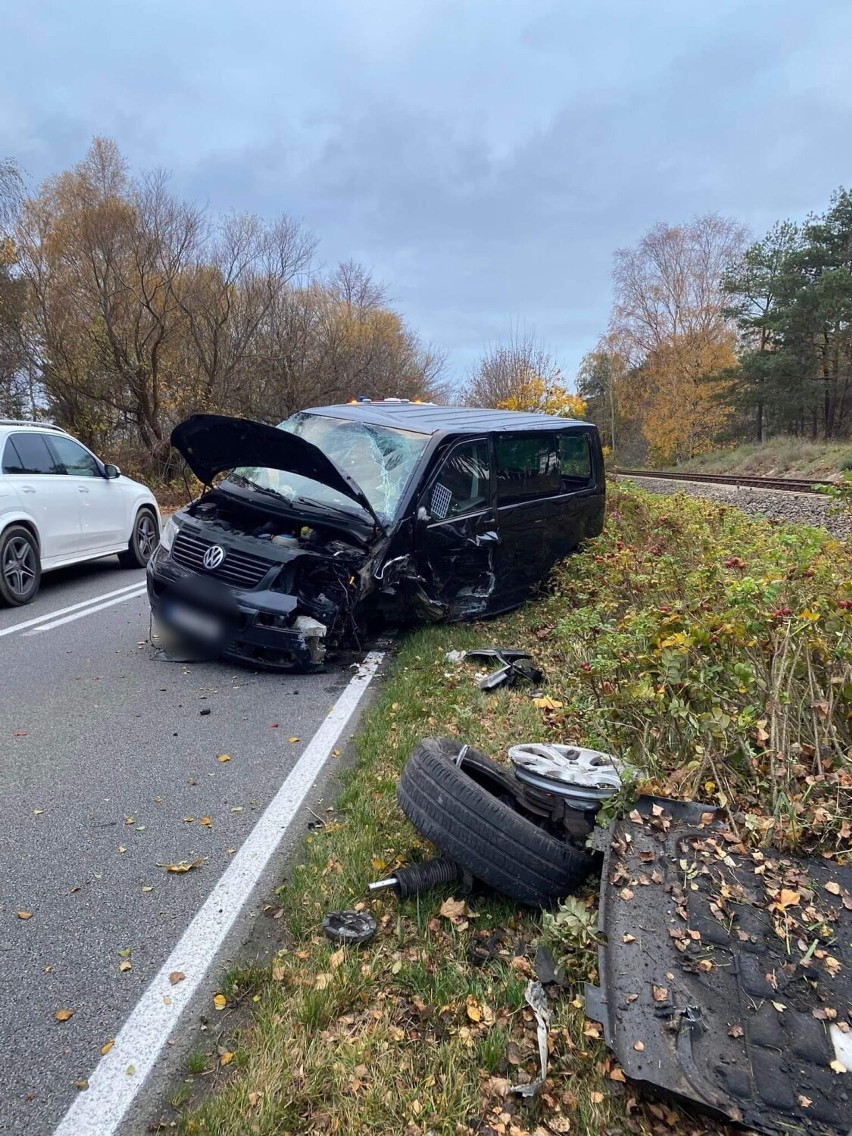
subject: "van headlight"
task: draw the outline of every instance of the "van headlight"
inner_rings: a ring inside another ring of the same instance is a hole
[[[176,536],[180,530],[180,528],[173,518],[169,518],[160,535],[160,547],[168,554],[171,550]]]

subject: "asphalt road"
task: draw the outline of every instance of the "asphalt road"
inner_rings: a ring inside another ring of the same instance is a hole
[[[349,680],[350,671],[295,677],[253,672],[223,663],[180,664],[160,657],[149,641],[148,606],[141,588],[145,573],[121,570],[113,559],[46,576],[37,602],[22,609],[0,609],[0,1054],[0,1133],[50,1134],[79,1090],[74,1083],[89,1076],[104,1046],[120,1027]],[[200,859],[202,866],[183,874],[168,874],[162,865]],[[62,1024],[54,1016],[62,1008],[74,1015]]]

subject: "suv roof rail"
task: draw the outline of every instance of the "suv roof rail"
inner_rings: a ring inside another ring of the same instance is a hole
[[[6,418],[0,417],[0,426],[8,426],[6,425],[36,427],[53,430],[64,433],[67,433],[63,428],[54,423],[41,421],[22,419]]]

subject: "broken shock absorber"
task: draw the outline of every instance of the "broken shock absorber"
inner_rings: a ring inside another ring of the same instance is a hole
[[[468,875],[453,859],[443,857],[427,860],[414,865],[398,869],[394,876],[370,883],[367,888],[372,892],[388,889],[394,890],[399,898],[404,900],[414,895],[442,884],[449,883],[460,878],[465,879]]]

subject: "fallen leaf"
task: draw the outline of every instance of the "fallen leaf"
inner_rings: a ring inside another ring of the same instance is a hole
[[[772,1004],[777,1012],[781,1013],[785,1011],[787,1007],[782,1003],[777,1001],[773,1001]]]
[[[712,824],[715,817],[715,813],[708,811],[700,813],[699,823],[699,827],[707,827]]]
[[[186,977],[185,973],[176,969],[169,974],[169,980],[171,985],[176,985],[185,979]]]
[[[182,874],[202,866],[203,860],[199,858],[191,862],[184,861],[174,864],[163,865],[166,872],[177,874]]]
[[[64,1008],[58,1010],[55,1014],[55,1019],[59,1022],[64,1022],[69,1020],[73,1016],[74,1012],[73,1010]]]
[[[824,885],[824,889],[831,894],[838,896],[841,894],[841,888],[839,884],[833,881],[829,881]]]
[[[345,950],[341,947],[331,955],[329,961],[330,966],[334,969],[338,968],[345,959]]]
[[[206,827],[212,827],[212,821],[210,817],[205,816],[200,818],[199,824]]]
[[[457,900],[452,896],[442,903],[439,913],[454,924],[460,922],[465,916],[465,900]]]
[[[730,1027],[727,1032],[729,1037],[739,1038],[744,1036],[744,1031],[742,1025],[736,1024]]]
[[[619,893],[620,898],[626,901],[632,900],[634,896],[634,892],[625,886]]]
[[[122,845],[118,845],[117,847],[117,851],[119,854],[123,854],[127,852],[127,847]]]
[[[633,1046],[634,1050],[638,1052],[643,1052],[645,1048],[643,1041],[636,1041]]]
[[[130,1076],[134,1076],[136,1072],[136,1066],[131,1064],[127,1066],[126,1071],[126,1075]]]
[[[623,934],[623,941],[626,945],[635,941],[635,936],[628,934]]]
[[[590,1093],[590,1098],[591,1102],[595,1104],[599,1104],[603,1102],[604,1098],[604,1094],[598,1091],[594,1091]]]
[[[131,948],[123,948],[118,951],[118,955],[122,958],[129,958],[132,952]]]
[[[563,704],[560,700],[553,699],[547,696],[544,696],[533,699],[534,706],[544,710],[555,710],[563,708]]]
[[[667,987],[661,986],[654,984],[652,987],[652,994],[654,1001],[663,1002],[668,1000],[669,992]]]
[[[609,1074],[609,1079],[617,1082],[624,1083],[626,1079],[624,1072],[619,1067],[614,1067]]]
[[[792,906],[798,905],[801,899],[801,893],[790,889],[781,889],[777,903],[782,909]]]
[[[830,1062],[830,1068],[837,1074],[844,1074],[848,1072],[847,1068],[843,1064],[838,1058]]]
[[[227,1004],[227,999],[223,994],[217,993],[213,998],[213,1003],[216,1010],[219,1011],[223,1010]]]
[[[234,1053],[231,1051],[226,1051],[221,1054],[219,1058],[219,1062],[220,1066],[225,1066],[231,1063],[234,1057]]]
[[[110,1039],[101,1047],[100,1052],[102,1056],[106,1056],[114,1046],[114,1039]]]
[[[299,738],[298,736],[292,736],[288,738],[288,742],[292,744],[298,743],[300,739]]]
[[[799,1104],[801,1108],[805,1109],[809,1108],[812,1104],[812,1099],[803,1094],[799,1094],[797,1098]]]
[[[75,1086],[81,1091],[86,1091],[89,1087],[89,1083],[87,1079],[82,1079],[75,1082]]]
[[[32,815],[34,816],[38,816],[43,814],[44,810],[39,808],[32,810]]]
[[[153,885],[145,885],[143,884],[141,889],[143,893],[148,893],[154,890]]]
[[[219,754],[217,760],[222,763],[229,762],[231,759],[230,755],[226,754]]]
[[[318,975],[315,982],[315,988],[319,991],[325,990],[330,985],[333,976],[330,973],[324,972]]]
[[[19,919],[23,921],[29,920],[32,916],[32,912],[24,910],[20,910],[15,913]]]
[[[172,998],[167,995],[163,995],[161,1000],[164,1005],[168,1006],[172,1005]]]
[[[132,968],[132,963],[128,960],[122,960],[119,965],[119,971],[123,973],[130,971]]]

